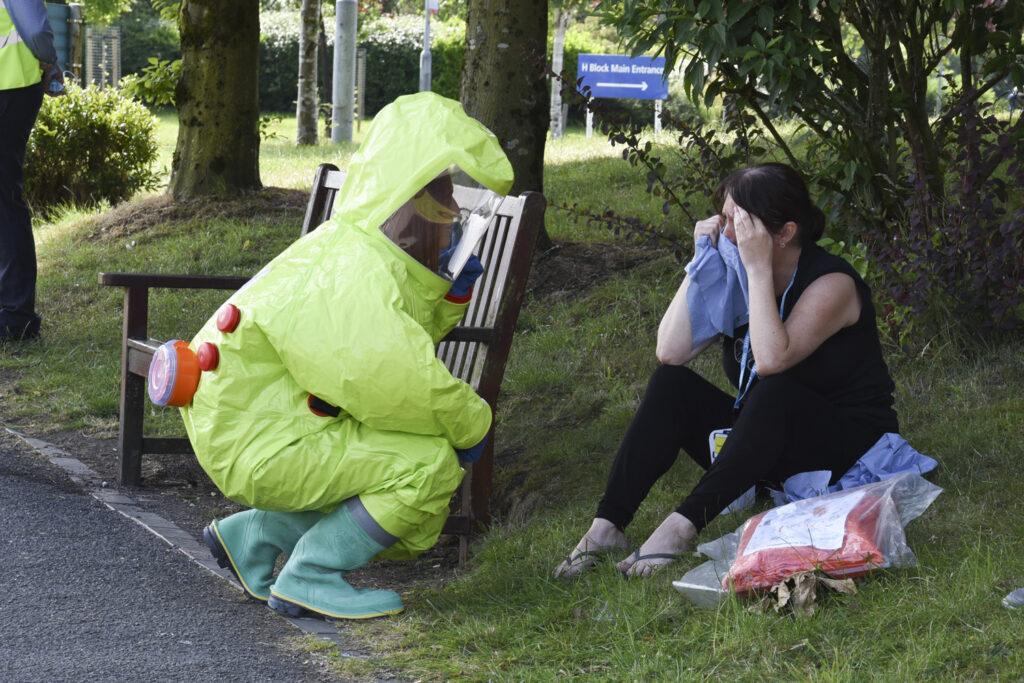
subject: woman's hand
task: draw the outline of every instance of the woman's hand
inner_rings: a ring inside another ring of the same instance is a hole
[[[712,245],[717,248],[717,241],[722,228],[723,220],[722,215],[717,215],[697,222],[694,229],[694,244],[702,237],[706,235],[710,237]]]
[[[733,214],[733,225],[740,257],[749,275],[754,272],[764,272],[771,273],[773,261],[773,255],[774,239],[761,220],[737,205]]]

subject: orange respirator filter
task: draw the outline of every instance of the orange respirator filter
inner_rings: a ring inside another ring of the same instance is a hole
[[[182,407],[190,403],[197,388],[201,371],[196,353],[191,350],[186,342],[179,340],[172,340],[161,345],[153,356],[148,373],[148,395],[154,404],[163,406],[168,405]]]

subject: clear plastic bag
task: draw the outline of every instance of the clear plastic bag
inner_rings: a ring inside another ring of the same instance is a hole
[[[699,605],[713,605],[732,590],[739,594],[768,589],[797,572],[819,570],[833,577],[849,577],[862,575],[882,567],[906,567],[916,565],[916,558],[906,543],[904,526],[920,515],[943,490],[917,474],[906,473],[882,481],[800,501],[768,510],[749,519],[734,533],[698,547],[698,551],[710,557],[711,561],[692,570],[672,584]]]

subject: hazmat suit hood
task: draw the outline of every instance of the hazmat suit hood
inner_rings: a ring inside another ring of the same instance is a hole
[[[364,141],[349,163],[346,179],[335,201],[347,222],[364,229],[377,229],[402,205],[434,179],[454,166],[481,185],[501,195],[506,195],[512,186],[514,172],[495,135],[480,123],[466,114],[460,103],[431,92],[425,92],[398,98],[378,113]]]

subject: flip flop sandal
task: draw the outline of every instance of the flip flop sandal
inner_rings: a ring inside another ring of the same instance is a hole
[[[596,562],[590,562],[588,565],[588,561],[595,560],[607,555],[617,548],[604,548],[606,549],[588,550],[581,551],[573,555],[569,555],[565,557],[566,571],[581,565],[583,569],[595,566]]]
[[[633,562],[630,567],[631,568],[638,562],[642,560],[659,559],[666,559],[671,561],[653,566],[655,571],[667,565],[672,561],[679,560],[686,553],[653,553],[641,555],[639,549],[633,553]],[[622,572],[625,577],[629,578],[627,570]]]

